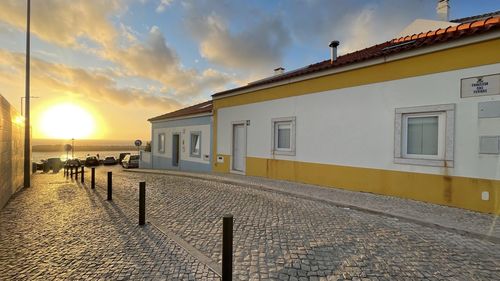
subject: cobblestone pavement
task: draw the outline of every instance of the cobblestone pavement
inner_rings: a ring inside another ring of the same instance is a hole
[[[279,192],[283,192],[333,203],[340,206],[361,209],[376,213],[388,214],[392,216],[422,223],[428,225],[440,226],[444,228],[461,232],[466,232],[475,236],[500,242],[500,220],[497,216],[450,207],[418,201],[369,193],[352,191],[307,184],[234,174],[208,173],[193,173],[174,171],[162,171],[154,170],[135,169],[127,171],[146,173],[164,173],[232,183],[250,186],[256,188],[263,188]]]
[[[0,212],[0,280],[145,280],[220,280],[217,276],[204,265],[191,256],[156,228],[149,225],[143,227],[137,226],[137,216],[115,202],[107,202],[105,196],[86,187],[65,180],[61,174],[36,174],[33,178],[33,187],[25,189],[14,195],[6,206]]]
[[[333,205],[326,202],[234,184],[165,175],[126,173],[116,166],[113,170],[113,192],[133,208],[137,208],[138,196],[138,181],[147,181],[147,215],[173,232],[217,262],[221,261],[221,217],[228,212],[235,216],[234,243],[235,254],[234,265],[236,280],[275,279],[280,280],[500,280],[500,245],[487,241],[472,238],[437,228],[427,227],[405,221]],[[106,184],[105,173],[109,168],[102,167],[97,170],[98,184],[103,188]]]

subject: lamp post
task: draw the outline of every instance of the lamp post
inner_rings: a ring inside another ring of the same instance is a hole
[[[21,97],[21,116],[23,116],[23,100],[27,97]],[[30,96],[30,99],[35,98],[39,98],[41,97],[35,96]]]
[[[27,0],[27,14],[26,47],[26,71],[25,100],[25,108],[26,112],[25,119],[25,131],[24,168],[24,187],[30,187],[31,183],[31,159],[30,154],[31,150],[30,133],[30,26],[31,0]]]
[[[72,149],[71,147],[72,151],[72,159],[74,159],[74,138],[72,138]]]

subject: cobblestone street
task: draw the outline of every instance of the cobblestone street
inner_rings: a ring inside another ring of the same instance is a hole
[[[469,237],[437,228],[427,227],[398,219],[337,206],[320,201],[241,185],[175,176],[124,172],[120,167],[101,167],[96,170],[98,189],[91,190],[88,172],[85,186],[63,178],[62,174],[35,174],[33,188],[26,189],[13,196],[8,204],[0,213],[0,280],[72,279],[135,280],[218,280],[218,275],[207,264],[221,262],[222,216],[227,213],[234,214],[234,280],[492,280],[500,280],[500,248],[498,243]],[[137,226],[138,182],[147,181],[147,220],[152,222],[143,227]],[[113,171],[113,202],[106,201],[106,173],[109,169]],[[178,246],[185,241],[201,252],[198,256],[185,247]]]
[[[165,175],[126,173],[117,167],[113,169],[114,193],[130,206],[136,209],[138,202],[138,181],[147,181],[147,210],[148,218],[179,236],[216,262],[221,261],[221,217],[228,212],[235,216],[234,243],[235,254],[234,269],[236,278],[240,280],[274,279],[283,280],[496,280],[500,279],[500,247],[496,243],[472,238],[437,228],[427,227],[398,219],[335,206],[327,203],[285,194],[220,182]],[[98,168],[98,185],[105,188],[107,168]]]
[[[186,252],[157,229],[149,225],[142,227],[137,226],[137,216],[115,202],[106,202],[106,196],[87,187],[65,180],[61,174],[36,174],[33,178],[33,188],[25,189],[13,196],[10,201],[0,213],[0,280],[58,280],[62,279],[81,280],[219,280],[217,275]]]

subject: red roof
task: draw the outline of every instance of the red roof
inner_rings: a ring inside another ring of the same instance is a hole
[[[241,87],[228,90],[217,93],[211,96],[216,97],[242,90],[246,90],[256,87],[310,74],[340,67],[376,58],[429,46],[436,45],[480,34],[499,29],[500,25],[500,16],[496,16],[481,20],[465,23],[459,25],[446,28],[394,39],[381,44],[376,45],[338,57],[336,61],[332,63],[329,59],[309,66],[260,80]]]
[[[212,111],[212,100],[201,103],[188,107],[184,108],[162,115],[148,119],[148,121],[155,121],[172,118],[183,117],[205,113],[211,113]]]

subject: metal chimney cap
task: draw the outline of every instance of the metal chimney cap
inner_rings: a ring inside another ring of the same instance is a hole
[[[285,70],[285,68],[281,67],[279,67],[273,70],[276,71]]]
[[[330,42],[329,47],[331,47],[335,48],[339,46],[340,42],[336,40],[335,41],[331,41],[331,44]]]

